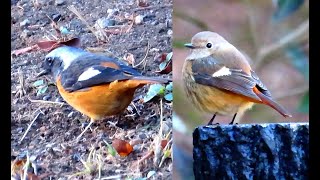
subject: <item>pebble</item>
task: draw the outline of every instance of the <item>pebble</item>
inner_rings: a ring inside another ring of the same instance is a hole
[[[105,18],[101,18],[97,20],[95,26],[97,27],[101,26],[100,27],[104,29],[105,28],[110,26],[114,26],[116,23],[116,21],[112,19]]]
[[[58,97],[57,97],[55,101],[56,102],[63,102],[62,98]]]
[[[51,97],[50,95],[46,95],[42,98],[44,101],[48,101]]]
[[[56,0],[55,3],[56,6],[59,6],[64,4],[65,2],[65,0]]]
[[[61,14],[57,13],[59,14],[54,14],[52,17],[53,21],[58,22],[61,18],[62,17]]]
[[[145,18],[141,15],[137,15],[134,20],[134,23],[137,24],[141,24],[143,22],[143,18]]]
[[[74,112],[73,111],[71,112],[66,116],[69,118],[71,118],[73,116]]]
[[[30,24],[30,21],[27,19],[26,19],[21,22],[20,23],[20,27],[26,26]]]
[[[109,18],[114,15],[118,15],[119,11],[118,9],[108,9],[107,12],[108,16],[107,17]]]
[[[154,19],[157,17],[154,15],[147,15],[143,17],[143,21],[146,22]]]
[[[173,32],[170,28],[167,32],[167,33],[170,37],[173,33]]]

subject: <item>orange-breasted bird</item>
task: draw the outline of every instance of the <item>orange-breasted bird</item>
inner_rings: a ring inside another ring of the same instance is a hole
[[[42,66],[45,69],[37,76],[40,76],[51,73],[52,74],[59,92],[65,101],[75,109],[91,118],[90,122],[82,133],[78,136],[78,140],[82,135],[90,126],[94,121],[106,118],[107,116],[116,115],[124,111],[132,101],[136,89],[151,83],[166,83],[172,80],[159,77],[149,77],[143,76],[137,71],[114,58],[88,52],[79,48],[68,46],[62,46],[53,50],[48,54],[46,56]]]
[[[204,31],[196,34],[191,38],[191,43],[185,44],[185,46],[191,49],[191,53],[187,56],[182,70],[183,76],[184,88],[189,98],[196,108],[202,111],[214,114],[208,124],[212,124],[213,121],[216,115],[221,115],[234,116],[230,124],[233,124],[237,114],[243,114],[246,110],[251,108],[254,103],[264,104],[273,108],[285,117],[291,117],[290,113],[272,99],[271,93],[261,81],[257,75],[252,69],[245,56],[235,47],[217,33],[208,31]]]

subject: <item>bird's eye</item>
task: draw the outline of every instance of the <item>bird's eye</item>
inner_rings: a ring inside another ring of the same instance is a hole
[[[212,46],[212,44],[211,43],[207,43],[206,47],[209,48],[213,47]]]
[[[45,60],[47,60],[47,62],[51,64],[53,62],[53,58],[49,57]]]

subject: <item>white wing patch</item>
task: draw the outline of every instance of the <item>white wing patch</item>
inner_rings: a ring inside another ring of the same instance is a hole
[[[78,81],[82,81],[87,80],[101,73],[100,71],[95,69],[91,67],[92,68],[90,68],[85,71],[79,76]]]
[[[231,75],[231,73],[230,69],[224,66],[223,67],[214,73],[213,72],[212,77],[216,77],[225,76]]]

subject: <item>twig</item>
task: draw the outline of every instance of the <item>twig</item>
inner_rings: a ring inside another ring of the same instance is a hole
[[[77,15],[80,20],[83,21],[90,30],[96,37],[98,42],[100,42],[99,38],[98,37],[98,36],[95,31],[83,17],[77,10],[74,6],[68,6],[68,9],[72,12]]]
[[[40,109],[40,111],[35,117],[29,125],[27,129],[24,134],[20,140],[20,144],[22,141],[25,137],[33,124],[40,114],[44,115],[44,114]]]
[[[185,13],[186,12],[177,11],[173,11],[173,15],[185,21],[190,23],[203,30],[207,30],[209,29],[207,24],[204,22]]]
[[[257,50],[258,46],[259,48],[257,40],[257,35],[255,29],[255,23],[253,10],[251,6],[251,4],[249,0],[245,0],[248,18],[249,18],[249,26],[250,32],[249,34],[251,35],[253,42],[253,48],[254,46]]]
[[[162,99],[164,98],[160,98],[160,127],[159,134],[162,140],[162,134],[163,132],[162,133],[163,127],[163,109],[162,105],[163,107],[162,103]]]
[[[24,164],[23,171],[23,176],[22,180],[27,180],[28,167],[29,167],[30,160],[28,152],[28,150],[26,155],[27,157],[26,163]]]
[[[28,96],[28,100],[33,103],[41,103],[56,104],[63,105],[66,103],[60,102],[49,101],[41,100],[36,100],[30,99]]]
[[[165,157],[164,154],[159,165],[159,167],[160,169],[162,165],[164,162],[166,158],[167,160],[167,157]],[[169,142],[167,144],[163,150],[164,151],[165,151],[169,148],[169,144],[173,143],[172,142],[172,137]],[[170,146],[171,150],[171,154],[172,152],[172,146]]]
[[[140,7],[132,10],[135,11],[145,10],[154,9],[159,9],[164,8],[171,7],[174,5],[170,4],[165,4],[167,5],[158,6],[154,6]]]
[[[299,87],[294,89],[285,91],[286,92],[279,93],[274,96],[275,99],[280,99],[285,98],[287,97],[296,95],[301,94],[309,90],[309,87],[307,86],[302,86],[304,87]]]
[[[276,42],[272,43],[272,44],[261,48],[257,55],[257,57],[255,63],[255,67],[257,70],[262,63],[266,56],[277,50],[286,46],[292,42],[305,33],[309,31],[309,19],[304,22],[297,28]]]
[[[137,65],[133,65],[134,68],[138,67],[140,65],[145,61],[150,49],[150,45],[148,40],[147,47],[147,51],[144,57]],[[145,65],[144,68],[145,70]]]
[[[97,180],[105,180],[116,179],[120,179],[124,177],[124,176],[133,175],[137,173],[126,173],[124,174],[114,175],[106,177],[105,177],[98,179],[94,179]]]
[[[133,102],[131,102],[131,104],[135,109],[136,110],[138,115],[140,116],[141,115],[139,111]]]

